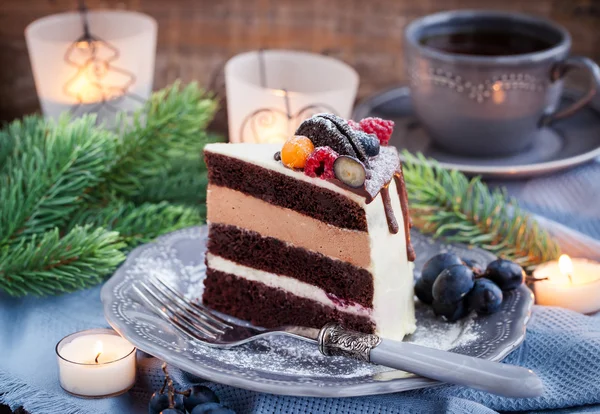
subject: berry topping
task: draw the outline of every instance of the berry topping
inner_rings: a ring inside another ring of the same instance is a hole
[[[338,157],[338,155],[334,150],[326,146],[324,147],[318,147],[309,155],[304,168],[305,174],[311,177],[319,177],[323,179],[330,179],[335,177],[334,172],[334,163]]]
[[[442,253],[434,256],[427,261],[422,269],[421,276],[417,281],[415,287],[415,292],[417,296],[422,302],[430,304],[433,302],[432,289],[434,283],[439,275],[446,269],[452,266],[462,264],[461,259],[456,255],[452,253]]]
[[[314,148],[313,142],[308,138],[304,136],[300,136],[296,135],[288,139],[283,146],[281,152],[281,160],[283,164],[289,168],[298,169],[304,168],[309,155],[313,152]]]
[[[359,139],[364,150],[367,155],[371,157],[379,155],[380,149],[380,143],[375,135],[371,134],[361,133],[363,134],[358,135]]]
[[[366,173],[365,166],[356,158],[348,156],[339,156],[335,161],[333,168],[335,175],[335,177],[345,184],[353,188],[357,188],[362,187],[366,179]]]
[[[373,134],[377,136],[381,145],[387,145],[392,134],[394,126],[394,122],[390,120],[385,120],[380,118],[372,117],[362,119],[359,123],[361,130],[369,134]]]
[[[495,283],[488,279],[484,278],[475,280],[473,289],[469,293],[467,297],[467,302],[470,310],[473,310],[479,313],[493,313],[499,310],[503,299],[503,295],[501,290]]]
[[[513,290],[523,283],[525,274],[521,266],[513,262],[503,259],[499,259],[492,262],[488,265],[484,276],[492,281],[503,291]]]
[[[360,137],[364,132],[355,130],[342,118],[332,114],[323,113],[315,115],[301,123],[296,131],[296,135],[303,135],[309,137],[316,147],[323,146],[328,146],[341,155],[346,155],[358,158],[367,167],[369,167],[369,158],[363,147]]]
[[[358,131],[362,130],[359,123],[353,120],[349,119],[350,120],[347,120],[348,125],[353,129]]]

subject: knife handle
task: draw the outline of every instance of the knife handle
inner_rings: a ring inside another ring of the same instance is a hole
[[[375,335],[367,334],[346,330],[335,324],[329,324],[321,329],[318,340],[321,352],[326,355],[342,355],[409,372],[447,383],[465,386],[507,397],[516,397],[520,398],[540,396],[543,392],[543,384],[533,371],[517,366],[500,363],[405,342],[382,339]]]

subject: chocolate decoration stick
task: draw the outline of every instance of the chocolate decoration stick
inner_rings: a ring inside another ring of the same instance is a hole
[[[391,202],[388,186],[385,186],[380,192],[388,225],[389,230],[393,234],[397,234],[399,230],[399,226],[394,214]]]
[[[409,215],[408,198],[402,167],[400,163],[398,171],[394,175],[394,177],[399,197],[402,210],[405,232],[407,255],[409,261],[414,262],[416,258],[416,255],[410,239],[410,230],[412,226],[412,222]]]

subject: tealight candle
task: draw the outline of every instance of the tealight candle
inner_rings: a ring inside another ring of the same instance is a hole
[[[109,329],[93,329],[72,334],[62,339],[56,346],[56,351],[58,362],[60,384],[63,389],[69,393],[79,397],[96,398],[115,396],[126,392],[135,384],[136,368],[136,348],[114,331]]]
[[[559,260],[546,263],[537,267],[533,274],[535,279],[534,287],[536,302],[541,305],[564,307],[582,313],[592,313],[600,310],[600,263],[584,259],[576,258],[572,259],[566,255],[562,255]]]

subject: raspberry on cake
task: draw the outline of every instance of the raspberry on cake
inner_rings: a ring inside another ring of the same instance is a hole
[[[265,327],[295,325],[319,328],[329,322],[338,322],[348,328],[399,340],[415,330],[412,271],[409,262],[415,259],[410,241],[407,199],[399,158],[395,149],[380,144],[376,136],[353,128],[343,119],[331,114],[318,114],[303,122],[282,151],[282,145],[262,144],[209,144],[204,151],[209,173],[207,201],[207,218],[209,229],[208,251],[206,256],[207,272],[203,302],[214,309]]]

